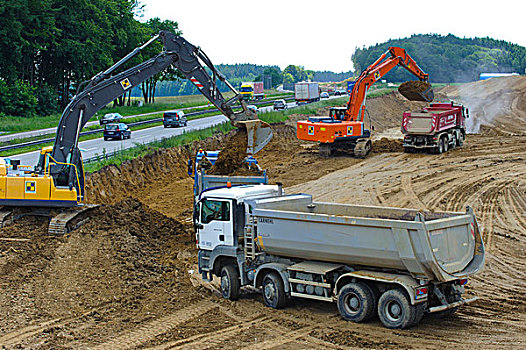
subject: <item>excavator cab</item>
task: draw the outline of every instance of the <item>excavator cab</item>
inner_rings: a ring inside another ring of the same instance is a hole
[[[329,112],[329,116],[335,121],[341,121],[345,120],[345,113],[347,109],[346,107],[336,106],[338,107],[331,107]]]

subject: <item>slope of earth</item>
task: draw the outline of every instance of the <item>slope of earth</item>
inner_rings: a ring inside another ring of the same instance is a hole
[[[467,124],[468,132],[479,133],[481,125],[491,126],[495,135],[504,134],[526,134],[526,77],[522,76],[509,76],[511,77],[494,78],[456,86],[450,86],[441,90],[441,93],[451,99],[464,104],[470,109],[471,118],[467,120]]]

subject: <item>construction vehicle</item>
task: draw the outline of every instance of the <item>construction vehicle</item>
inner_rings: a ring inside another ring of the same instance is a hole
[[[368,90],[371,86],[393,68],[400,65],[416,76],[421,81],[407,82],[400,86],[399,92],[410,100],[414,100],[432,102],[434,95],[428,80],[428,74],[424,73],[416,63],[403,48],[391,47],[361,74],[354,84],[346,107],[332,107],[328,117],[311,117],[306,121],[298,121],[297,126],[297,137],[302,140],[319,142],[319,150],[321,155],[329,157],[336,148],[351,149],[356,157],[363,158],[370,152],[372,146],[371,137],[372,125],[366,128],[364,118],[366,110],[365,104]]]
[[[201,93],[237,127],[246,128],[248,137],[247,153],[254,154],[270,141],[272,133],[269,125],[259,120],[254,112],[249,110],[242,97],[216,68],[202,50],[188,42],[182,37],[166,31],[160,33],[141,46],[137,48],[106,70],[95,75],[91,80],[81,84],[77,93],[64,111],[59,122],[54,145],[42,149],[38,163],[33,170],[28,166],[20,166],[19,161],[1,162],[0,169],[0,206],[4,206],[4,211],[21,206],[41,208],[75,208],[64,215],[57,230],[62,233],[66,231],[68,222],[89,205],[81,205],[85,198],[84,185],[84,172],[81,152],[79,148],[79,134],[85,124],[98,111],[112,101],[147,79],[173,65],[198,88]],[[118,73],[117,69],[121,68],[146,47],[160,38],[165,46],[163,51],[151,59]],[[223,97],[216,84],[217,80],[224,82],[234,93],[234,97],[228,100]],[[234,112],[232,106],[237,101],[241,106],[241,111]]]
[[[419,150],[430,150],[438,154],[463,145],[466,134],[465,118],[469,118],[469,110],[465,106],[451,102],[449,103],[434,103],[418,112],[407,112],[403,113],[401,130],[404,135],[403,147],[406,152],[410,153]]]
[[[387,328],[406,328],[417,324],[424,313],[440,312],[446,315],[455,312],[459,306],[473,302],[478,298],[463,299],[464,288],[468,278],[481,270],[485,260],[485,250],[475,215],[469,206],[465,212],[428,212],[406,209],[314,202],[309,194],[284,195],[280,185],[244,185],[218,188],[202,193],[197,204],[196,236],[199,272],[205,281],[211,281],[214,275],[220,278],[220,289],[223,297],[233,300],[238,299],[240,286],[250,286],[262,289],[263,301],[267,306],[278,309],[284,307],[289,298],[304,298],[338,303],[338,309],[345,320],[357,322],[367,321],[376,314]]]
[[[242,84],[239,90],[245,101],[246,100],[256,100],[263,99],[264,97],[264,83],[262,82],[242,82]]]

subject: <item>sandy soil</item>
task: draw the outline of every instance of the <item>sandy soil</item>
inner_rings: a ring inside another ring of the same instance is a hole
[[[510,120],[501,128],[498,123],[482,128],[480,134],[469,135],[464,146],[441,155],[400,153],[400,140],[388,139],[375,140],[376,151],[365,160],[357,160],[343,153],[333,158],[320,158],[315,145],[296,141],[293,121],[304,117],[295,115],[292,122],[275,126],[275,138],[258,156],[261,166],[268,171],[271,182],[283,182],[287,192],[310,192],[319,200],[425,209],[462,211],[467,204],[473,207],[482,228],[488,253],[485,270],[470,281],[468,292],[481,298],[477,303],[463,308],[451,318],[441,320],[427,315],[418,326],[408,330],[388,330],[377,320],[363,324],[347,323],[339,317],[335,304],[294,299],[284,311],[265,308],[260,294],[249,288],[244,289],[238,302],[223,300],[211,284],[202,283],[196,273],[196,248],[190,227],[179,224],[190,216],[192,181],[186,176],[186,157],[201,146],[210,149],[218,148],[222,141],[219,137],[185,149],[169,150],[91,175],[87,183],[91,201],[106,204],[93,212],[88,223],[63,237],[47,237],[47,220],[40,218],[22,218],[13,225],[0,230],[0,348],[63,349],[218,349],[387,348],[391,349],[522,348],[526,342],[526,268],[523,263],[526,255],[526,137],[520,119],[524,110],[517,110],[518,101],[510,114],[520,128],[512,133],[508,128]],[[401,111],[420,107],[394,94],[368,101],[370,113],[377,121],[377,131],[382,134],[399,126]],[[511,90],[524,82],[510,80]],[[484,99],[487,106],[495,102],[490,99]]]

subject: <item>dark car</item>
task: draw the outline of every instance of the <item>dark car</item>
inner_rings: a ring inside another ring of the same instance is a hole
[[[347,91],[345,90],[336,90],[335,92],[335,96],[340,96],[347,95]]]
[[[165,112],[163,115],[163,125],[165,128],[170,127],[178,127],[187,126],[187,119],[183,112],[181,111],[174,111],[172,112]]]
[[[112,123],[118,123],[121,121],[122,117],[119,113],[107,113],[109,114],[105,114],[99,121],[100,125],[102,125]]]
[[[125,139],[129,139],[131,136],[131,131],[127,125],[123,123],[112,123],[110,124],[106,124],[103,133],[104,140],[113,139],[118,139],[122,140]]]
[[[285,100],[283,99],[278,100],[274,101],[273,108],[274,110],[285,109],[287,108],[287,105]]]

